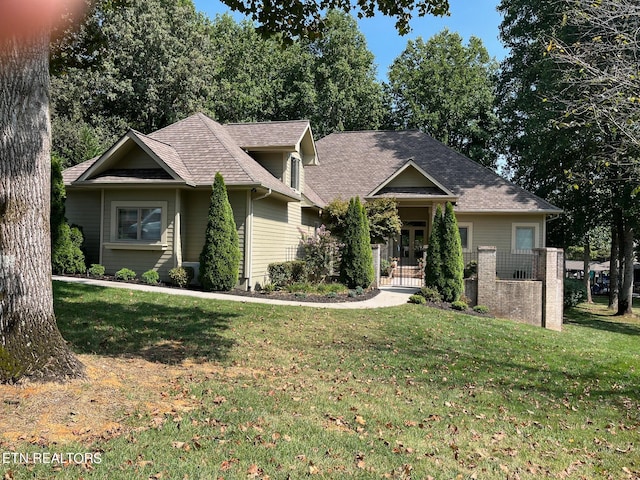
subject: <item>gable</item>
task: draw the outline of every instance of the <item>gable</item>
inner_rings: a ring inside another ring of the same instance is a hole
[[[445,187],[438,182],[420,167],[411,159],[386,179],[368,195],[368,197],[381,196],[406,197],[414,197],[445,198],[455,202],[456,197]]]

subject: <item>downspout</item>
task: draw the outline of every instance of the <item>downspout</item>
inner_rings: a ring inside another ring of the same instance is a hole
[[[246,274],[248,281],[247,289],[251,290],[253,283],[253,244],[254,230],[253,232],[254,223],[253,219],[254,215],[254,207],[253,209],[254,202],[267,198],[272,194],[272,190],[270,187],[266,193],[256,198],[251,198],[252,191],[248,192],[249,211],[248,220],[248,232],[245,247],[245,253],[247,261],[245,263],[247,270]]]
[[[101,189],[101,201],[100,222],[99,255],[98,263],[101,265],[104,265],[103,261],[104,227],[105,229],[104,220],[105,193],[104,189]]]

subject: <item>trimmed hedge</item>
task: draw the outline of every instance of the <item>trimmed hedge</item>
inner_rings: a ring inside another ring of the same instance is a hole
[[[280,262],[276,262],[269,264],[267,269],[271,283],[277,288],[284,288],[295,283],[303,283],[306,279],[306,265],[304,261],[294,260],[295,261]]]

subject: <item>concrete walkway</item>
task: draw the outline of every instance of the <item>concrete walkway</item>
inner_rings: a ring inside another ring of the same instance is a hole
[[[400,287],[382,287],[378,295],[367,300],[340,303],[336,302],[322,303],[271,299],[267,296],[254,297],[180,289],[146,285],[142,284],[132,284],[77,277],[53,276],[53,280],[65,282],[76,283],[113,288],[119,288],[174,295],[192,296],[198,298],[254,303],[279,305],[302,306],[317,308],[348,309],[367,309],[396,306],[406,304],[410,296],[418,291],[418,288]]]

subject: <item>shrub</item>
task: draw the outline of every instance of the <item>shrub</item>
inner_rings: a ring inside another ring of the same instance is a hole
[[[51,164],[50,206],[51,258],[52,273],[57,274],[74,273],[86,273],[85,258],[81,248],[83,241],[83,235],[79,228],[69,226],[65,217],[65,200],[66,196],[60,158],[53,156]]]
[[[356,286],[355,291],[356,295],[360,296],[364,294],[364,289],[360,286]]]
[[[155,285],[159,283],[159,275],[157,271],[153,270],[148,270],[141,275],[141,279],[142,279],[144,283],[151,285]]]
[[[335,293],[336,295],[339,293],[347,293],[347,288],[343,284],[339,283],[326,283],[315,286],[315,288],[318,294],[325,294]]]
[[[126,268],[122,268],[115,273],[115,278],[119,280],[130,281],[136,278],[136,274],[133,270]]]
[[[315,232],[314,236],[308,236],[302,231],[301,245],[304,252],[304,260],[306,267],[306,274],[311,282],[318,283],[323,283],[332,272],[334,265],[339,262],[339,250],[340,244],[331,236],[331,232],[322,224]]]
[[[241,255],[237,230],[227,192],[222,175],[218,172],[215,176],[211,194],[207,226],[204,245],[200,255],[199,281],[204,290],[213,291],[231,290],[238,282],[239,266]]]
[[[447,202],[443,218],[442,242],[441,244],[442,266],[443,283],[440,291],[445,302],[454,302],[459,300],[464,291],[464,264],[460,236],[457,222],[452,204]]]
[[[429,287],[422,287],[419,294],[427,301],[435,303],[441,302],[442,298],[439,292],[435,288]]]
[[[451,303],[451,308],[455,310],[464,311],[468,309],[468,307],[467,303],[458,300]]]
[[[326,294],[327,299],[328,298],[337,298],[338,295],[335,291],[331,291]]]
[[[425,285],[439,291],[442,287],[442,275],[441,236],[443,219],[442,218],[442,210],[440,205],[438,205],[434,216],[432,230],[429,239],[429,243],[427,248],[425,270]]]
[[[576,306],[587,299],[587,293],[586,288],[584,284],[581,280],[566,278],[564,281],[564,304],[565,308],[571,308]]]
[[[415,294],[410,296],[408,301],[409,303],[425,305],[426,304],[426,300],[424,296],[417,294]]]
[[[464,270],[464,278],[474,278],[477,274],[477,267],[478,269],[477,261],[473,260],[466,265],[466,266]]]
[[[380,275],[383,276],[389,276],[391,272],[391,264],[388,260],[384,259],[381,259],[380,264]]]
[[[91,264],[90,268],[86,271],[90,276],[99,277],[103,276],[105,273],[105,268],[103,265],[97,264]]]
[[[279,262],[269,264],[267,269],[271,283],[277,288],[284,288],[295,283],[300,283],[304,281],[306,276],[306,265],[304,261],[296,260],[295,261]]]
[[[274,284],[272,283],[268,283],[261,287],[260,291],[265,294],[268,294],[274,292],[276,288]]]
[[[296,282],[298,283],[293,283],[287,286],[287,291],[291,293],[302,292],[303,292],[307,293],[312,291],[314,287],[310,284],[305,282]]]
[[[173,284],[181,288],[185,288],[191,282],[194,277],[194,271],[192,267],[174,267],[169,272],[169,276]]]
[[[346,226],[344,236],[344,244],[342,250],[342,258],[340,268],[340,275],[341,281],[351,288],[358,286],[366,288],[373,282],[375,275],[373,264],[373,255],[370,242],[369,225],[365,210],[357,196],[350,200],[346,216]]]
[[[484,305],[477,305],[473,307],[473,311],[477,313],[483,314],[487,314],[490,311],[488,307]]]

